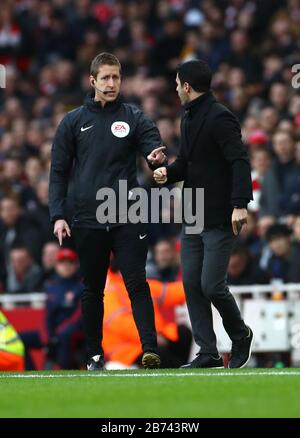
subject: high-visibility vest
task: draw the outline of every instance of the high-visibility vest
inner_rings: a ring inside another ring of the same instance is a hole
[[[142,352],[141,345],[138,332],[133,319],[130,301],[122,278],[119,274],[109,271],[105,291],[104,332],[103,345],[105,353],[109,361],[116,361],[131,366]],[[182,282],[173,282],[164,284],[156,280],[147,280],[149,284],[155,311],[155,322],[157,333],[162,335],[169,340],[175,342],[178,340],[178,331],[175,316],[168,315],[166,316],[164,310],[174,310],[175,306],[185,303],[185,297]]]
[[[23,357],[24,355],[24,346],[18,334],[11,324],[8,321],[4,314],[0,310],[0,352],[3,351],[17,355]]]

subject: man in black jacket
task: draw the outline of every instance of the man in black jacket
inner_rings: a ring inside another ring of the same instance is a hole
[[[218,353],[212,320],[211,303],[217,308],[223,320],[223,325],[232,341],[232,349],[229,368],[239,368],[245,366],[250,357],[253,338],[252,331],[243,321],[236,303],[227,286],[226,279],[228,263],[234,239],[247,219],[247,204],[252,198],[250,167],[246,151],[241,139],[240,126],[235,116],[225,107],[217,102],[210,89],[211,72],[206,63],[198,59],[180,64],[176,79],[178,95],[185,109],[181,127],[182,143],[178,158],[171,165],[154,170],[154,177],[157,183],[172,183],[183,180],[185,188],[204,188],[204,229],[197,234],[189,234],[184,225],[182,241],[182,258],[183,280],[192,327],[196,343],[200,346],[200,352],[192,362],[183,367],[202,368],[214,368],[223,367],[223,361]]]
[[[124,223],[124,210],[117,211],[115,220],[100,221],[97,212],[100,203],[97,195],[101,189],[113,189],[116,198],[124,197],[119,191],[119,181],[124,180],[127,185],[126,197],[130,200],[130,189],[138,185],[136,177],[136,153],[140,152],[147,160],[152,170],[165,162],[165,158],[158,129],[141,111],[129,104],[122,103],[119,97],[121,78],[121,67],[117,57],[108,53],[103,53],[96,56],[91,64],[90,82],[95,91],[86,100],[84,105],[68,113],[58,127],[53,144],[50,178],[49,203],[51,220],[54,224],[54,234],[58,237],[60,245],[64,237],[72,235],[69,226],[65,219],[65,201],[70,171],[74,163],[74,173],[75,211],[72,223],[72,231],[79,256],[85,286],[82,299],[83,320],[87,338],[88,370],[104,369],[104,362],[102,346],[103,294],[110,257],[111,250],[122,273],[131,301],[133,314],[140,337],[144,354],[142,360],[144,367],[153,368],[160,366],[160,360],[157,354],[157,342],[154,321],[154,312],[148,284],[145,277],[145,265],[147,253],[147,233],[143,224]]]

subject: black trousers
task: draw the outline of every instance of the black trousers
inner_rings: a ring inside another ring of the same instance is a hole
[[[216,342],[216,337],[213,329],[213,325],[211,303],[215,306],[222,318],[223,324],[226,331],[232,341],[239,340],[248,335],[248,330],[241,316],[239,309],[233,296],[229,290],[226,282],[229,259],[234,240],[234,236],[231,226],[219,226],[212,228],[203,230],[201,234],[189,235],[185,234],[185,230],[183,226],[181,252],[183,280],[189,314],[195,341],[200,347],[201,353],[218,354]]]
[[[83,322],[86,334],[88,358],[98,354],[103,354],[102,346],[104,305],[103,301],[107,272],[109,266],[111,250],[123,278],[130,298],[134,318],[139,334],[143,351],[152,351],[157,352],[157,339],[154,320],[154,311],[149,286],[146,281],[145,266],[148,247],[146,226],[142,224],[126,224],[108,229],[73,228],[72,232],[79,257],[84,286],[82,301],[82,308]]]

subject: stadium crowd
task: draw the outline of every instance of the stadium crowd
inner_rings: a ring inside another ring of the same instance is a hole
[[[252,171],[254,199],[249,206],[249,225],[242,230],[230,260],[228,276],[230,284],[241,285],[274,281],[300,282],[300,91],[292,66],[300,63],[300,0],[266,0],[262,2],[247,0],[106,0],[2,0],[0,12],[0,64],[5,65],[6,81],[5,88],[0,89],[0,292],[9,294],[49,290],[49,280],[53,289],[62,291],[57,268],[62,261],[48,216],[48,180],[53,136],[59,122],[66,112],[81,104],[90,89],[88,70],[92,58],[102,51],[112,52],[120,59],[123,74],[122,93],[124,99],[137,105],[157,123],[170,162],[177,156],[180,140],[180,105],[175,90],[175,69],[179,62],[194,58],[205,59],[213,70],[212,88],[218,100],[228,106],[239,118],[242,128],[243,139],[248,148]],[[180,227],[176,224],[149,224],[150,247],[147,269],[148,278],[163,284],[180,280],[180,266],[178,252]],[[141,158],[138,164],[140,184],[147,189],[155,186],[151,172]],[[69,188],[68,217],[72,217],[72,183]],[[74,249],[71,238],[64,245]]]

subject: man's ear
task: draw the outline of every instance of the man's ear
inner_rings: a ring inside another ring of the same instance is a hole
[[[191,88],[189,84],[186,82],[184,84],[184,88],[185,92],[189,93],[187,92],[189,92]]]
[[[94,76],[90,75],[90,83],[92,87],[95,87],[95,80]]]

